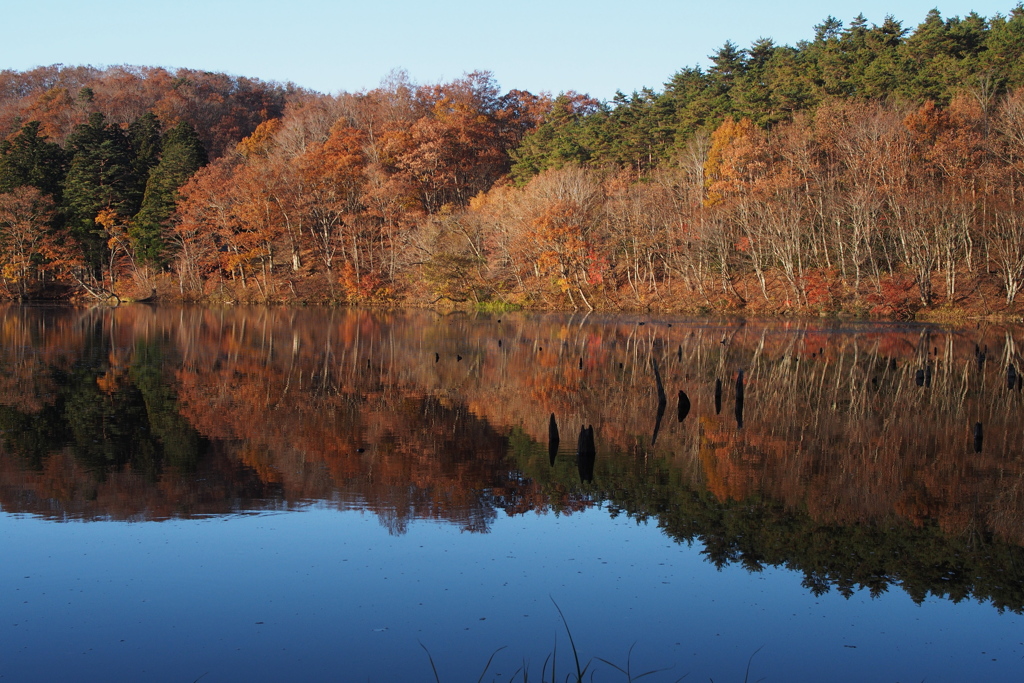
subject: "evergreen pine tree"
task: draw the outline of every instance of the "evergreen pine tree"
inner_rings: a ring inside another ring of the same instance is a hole
[[[59,203],[61,197],[61,185],[66,171],[67,159],[62,149],[56,144],[47,141],[46,136],[39,133],[40,121],[32,121],[25,124],[20,131],[12,140],[0,142],[0,193],[5,193],[22,186],[31,186],[52,197]]]
[[[102,209],[112,210],[122,216],[131,216],[138,210],[138,182],[132,162],[134,157],[129,140],[120,127],[114,124],[107,124],[102,114],[95,113],[89,116],[88,122],[77,127],[68,139],[67,148],[72,155],[64,186],[64,200],[71,231],[83,245],[88,262],[97,267],[101,264],[106,252],[105,241],[94,219]]]
[[[162,147],[161,124],[158,117],[152,113],[146,113],[138,118],[129,125],[127,132],[134,158],[133,167],[136,178],[140,181],[138,190],[141,197],[146,185],[150,171],[156,166],[159,161]]]
[[[200,168],[207,163],[207,154],[194,128],[184,120],[168,131],[162,142],[163,153],[159,161],[150,172],[141,208],[134,221],[130,233],[134,241],[137,258],[144,262],[159,263],[164,247],[162,232],[175,207],[178,189]]]

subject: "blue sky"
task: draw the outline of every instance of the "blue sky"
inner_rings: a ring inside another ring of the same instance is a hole
[[[504,89],[519,88],[532,92],[578,90],[606,100],[618,89],[628,92],[646,86],[658,89],[680,67],[707,64],[706,56],[729,39],[745,48],[759,36],[790,44],[812,37],[812,26],[831,14],[847,23],[860,12],[873,24],[892,14],[912,29],[936,6],[944,17],[962,16],[973,10],[986,17],[1010,12],[1017,0],[951,0],[940,5],[933,0],[862,0],[858,2],[794,0],[783,7],[767,2],[640,0],[613,3],[602,0],[520,0],[514,3],[485,3],[462,0],[398,0],[360,1],[294,0],[290,2],[201,0],[97,1],[38,0],[8,4],[3,11],[6,28],[0,40],[0,69],[25,69],[53,63],[105,65],[126,64],[195,68],[296,84],[322,92],[355,91],[375,87],[392,68],[405,69],[415,82],[428,83],[455,78],[470,70],[490,70]]]

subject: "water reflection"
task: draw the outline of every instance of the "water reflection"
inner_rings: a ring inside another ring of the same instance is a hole
[[[498,514],[545,510],[567,513],[596,505],[640,519],[654,519],[673,540],[703,543],[708,560],[720,566],[737,562],[753,571],[772,564],[800,569],[810,591],[867,589],[877,594],[896,584],[919,600],[928,595],[988,599],[1002,609],[1024,607],[1024,478],[1021,407],[1018,345],[1021,329],[991,326],[960,330],[904,325],[687,323],[505,314],[501,317],[353,311],[164,309],[141,306],[113,310],[5,309],[1,312],[0,506],[56,519],[161,519],[296,507],[312,500],[373,511],[392,533],[401,534],[412,519],[433,519],[484,533]],[[582,428],[571,456],[563,453],[557,422]],[[668,391],[679,392],[678,420],[663,423]],[[735,409],[731,420],[721,415],[724,376]]]

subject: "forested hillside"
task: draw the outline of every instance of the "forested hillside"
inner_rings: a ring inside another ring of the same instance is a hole
[[[135,67],[51,67],[0,74],[0,259],[5,294],[12,297],[164,298],[216,302],[403,303],[654,310],[822,313],[904,317],[926,313],[1019,315],[1024,274],[1024,216],[1020,207],[1024,161],[1024,9],[1019,4],[1006,15],[944,18],[934,9],[914,29],[889,16],[876,25],[861,15],[846,23],[828,16],[794,47],[760,39],[746,49],[729,42],[710,54],[710,68],[686,67],[669,77],[661,93],[647,88],[605,103],[572,91],[553,96],[501,89],[490,74],[475,72],[447,83],[421,85],[396,72],[373,91],[330,95],[220,74]]]

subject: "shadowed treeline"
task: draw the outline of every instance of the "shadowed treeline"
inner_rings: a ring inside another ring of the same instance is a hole
[[[922,326],[720,322],[525,315],[479,316],[284,309],[168,309],[138,306],[90,310],[8,308],[0,312],[0,503],[4,510],[62,518],[154,519],[296,506],[315,500],[373,511],[392,532],[401,533],[412,519],[438,519],[483,532],[498,514],[577,510],[600,503],[613,512],[656,521],[676,540],[700,541],[716,564],[785,565],[803,571],[810,590],[864,586],[876,592],[896,582],[914,596],[984,597],[1013,610],[1024,605],[1024,584],[1014,567],[1023,566],[1021,420],[1024,399],[1017,381],[1019,328],[988,327],[954,330]],[[665,419],[668,396],[676,414]]]

